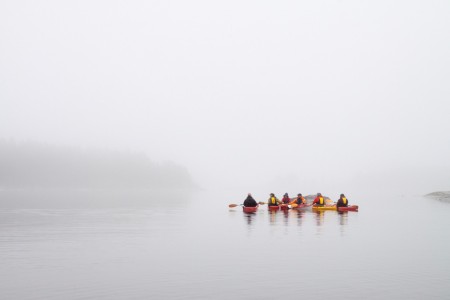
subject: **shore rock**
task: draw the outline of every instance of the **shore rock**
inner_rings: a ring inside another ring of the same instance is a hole
[[[450,191],[436,191],[438,192],[433,192],[426,195],[424,196],[432,198],[439,201],[446,202],[450,203]]]

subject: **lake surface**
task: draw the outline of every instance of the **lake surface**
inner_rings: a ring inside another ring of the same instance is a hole
[[[266,299],[450,299],[450,204],[418,196],[393,196],[380,198],[376,195],[347,196],[352,204],[360,204],[360,211],[341,214],[330,210],[320,213],[294,211],[270,213],[263,206],[256,214],[244,214],[240,208],[228,209],[228,203],[240,203],[245,197],[231,192],[218,196],[204,191],[175,204],[169,198],[156,205],[140,204],[94,207],[94,205],[72,209],[55,206],[39,208],[34,204],[27,208],[24,201],[17,207],[9,204],[7,195],[0,199],[0,287],[2,299]]]

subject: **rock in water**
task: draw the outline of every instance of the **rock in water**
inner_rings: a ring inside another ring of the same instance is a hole
[[[450,203],[450,191],[437,191],[439,192],[434,192],[426,195],[424,196],[429,197],[439,201]]]

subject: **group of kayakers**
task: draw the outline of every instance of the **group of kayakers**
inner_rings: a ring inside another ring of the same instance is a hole
[[[282,199],[280,200],[276,197],[274,193],[271,193],[268,202],[268,206],[278,206],[282,204],[289,205],[296,205],[307,204],[306,200],[300,192],[297,196],[293,198],[289,197],[288,193],[284,194]],[[319,207],[327,205],[325,197],[321,193],[317,193],[316,197],[313,201],[311,205]],[[249,193],[243,204],[246,207],[255,207],[259,205],[250,193]],[[348,200],[344,194],[340,194],[340,198],[337,200],[336,205],[338,207],[348,207]]]
[[[336,207],[348,207],[348,200],[344,194],[340,194],[340,198],[338,199],[336,203]],[[313,205],[316,206],[325,206],[326,204],[324,198],[321,193],[318,193],[316,197],[313,202]]]

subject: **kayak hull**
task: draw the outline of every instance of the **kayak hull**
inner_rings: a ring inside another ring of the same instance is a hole
[[[335,211],[337,210],[342,212],[347,211],[358,211],[358,208],[360,208],[356,205],[354,205],[346,207],[341,207],[337,208],[336,205],[332,205],[334,206],[321,206],[323,207],[317,206],[313,206],[312,209],[316,211],[334,210]]]
[[[358,208],[360,208],[356,205],[351,205],[353,206],[344,207],[340,207],[339,206],[338,211],[342,212],[347,211],[358,211]]]
[[[281,210],[288,210],[290,208],[288,204],[281,204],[280,207]]]
[[[299,204],[301,205],[296,204],[292,204],[292,209],[300,209],[298,210],[303,209],[309,208],[313,205],[309,204]]]
[[[243,212],[246,213],[253,213],[257,211],[258,207],[247,207],[243,206]]]
[[[336,211],[337,209],[335,205],[331,205],[333,206],[312,206],[312,209],[316,211],[319,211],[332,210]]]
[[[269,211],[277,211],[281,208],[280,207],[279,205],[274,205],[276,206],[268,206]]]

